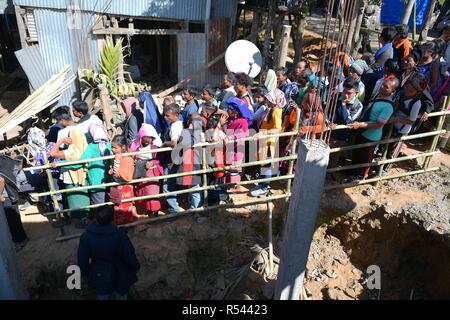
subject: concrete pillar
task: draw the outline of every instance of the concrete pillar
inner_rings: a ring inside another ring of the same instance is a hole
[[[15,250],[7,223],[3,204],[0,202],[0,300],[23,300],[28,299],[28,294],[21,275]]]
[[[280,300],[299,300],[303,285],[304,275],[308,258],[312,238],[316,227],[316,223],[329,160],[330,150],[329,146],[322,141],[318,140],[310,141],[301,140],[299,150],[294,181],[287,219],[285,227],[281,253],[280,265],[276,284],[275,299]]]
[[[288,54],[289,43],[292,26],[288,25],[284,25],[280,28],[280,32],[277,36],[275,40],[276,42],[276,46],[274,56],[274,66],[276,69],[281,68],[286,66],[286,65]]]

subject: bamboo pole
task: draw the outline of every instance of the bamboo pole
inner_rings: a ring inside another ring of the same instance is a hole
[[[390,144],[389,143],[385,143],[387,144],[384,144],[385,150],[383,151],[382,160],[383,161],[387,159],[387,157],[389,149]],[[394,124],[390,124],[388,128],[388,132],[387,137],[388,139],[392,138],[392,135]],[[381,177],[384,167],[384,165],[385,164],[381,165],[378,171],[378,176]],[[378,185],[378,181],[376,185],[377,187]]]
[[[336,168],[332,168],[327,170],[327,173],[332,173],[336,172],[349,170],[353,169],[364,168],[370,166],[383,165],[393,163],[416,159],[423,157],[433,156],[441,153],[438,151],[434,151],[436,152],[431,152],[402,157],[400,157],[393,159],[387,159],[379,161],[375,161],[370,163],[358,164],[345,166]]]
[[[325,187],[325,191],[342,188],[349,188],[372,183],[374,182],[387,180],[400,178],[419,174],[440,170],[439,166],[434,168],[426,169],[419,170],[405,173],[398,174],[390,176],[385,176],[362,180],[361,181],[344,184],[341,184],[329,186]]]
[[[60,167],[69,166],[88,163],[96,161],[109,160],[114,159],[114,156],[107,156],[103,157],[100,157],[83,160],[73,161],[66,161],[55,164],[55,167]],[[150,151],[141,151],[125,153],[124,152],[123,156],[130,156],[141,155],[151,153],[158,153],[165,152],[174,150],[170,146],[165,148],[154,149]],[[284,133],[279,133],[264,135],[259,136],[257,140],[272,138],[293,136],[299,134],[295,132],[286,132]],[[254,137],[248,137],[244,138],[241,138],[228,141],[227,145],[231,145],[238,142],[255,141]],[[197,148],[205,146],[215,146],[220,144],[223,142],[215,142],[213,143],[199,143],[192,146],[193,148]],[[52,168],[50,165],[45,165],[43,166],[38,166],[29,168],[25,168],[24,171],[43,170],[43,169]]]
[[[59,204],[57,197],[55,193],[55,189],[53,181],[53,177],[50,169],[45,169],[47,175],[49,187],[51,192],[52,192],[51,198],[52,198],[54,208],[56,213],[57,219],[59,221],[61,221],[61,216]],[[60,230],[60,234],[61,236],[65,236],[65,232],[63,224],[61,222]],[[47,165],[48,163],[48,159],[45,153],[44,154],[44,160]]]
[[[282,194],[284,195],[271,196],[271,197],[255,199],[251,200],[221,205],[210,206],[202,208],[190,209],[183,212],[176,213],[158,217],[154,218],[144,219],[127,224],[123,225],[119,225],[118,228],[123,228],[136,227],[136,226],[148,224],[159,221],[176,218],[182,216],[193,213],[209,211],[226,208],[235,208],[244,206],[257,204],[264,203],[268,201],[273,201],[283,199],[292,195],[288,194]],[[56,241],[63,241],[77,238],[81,236],[81,232],[77,234],[71,235],[56,238]]]
[[[203,177],[203,181],[204,195],[203,205],[205,208],[208,204],[208,188],[207,190],[208,182],[208,177],[206,172],[207,170],[207,163],[206,152],[206,148],[204,145],[201,150],[202,158],[202,168],[204,172],[202,176]],[[205,135],[202,131],[201,136],[201,142],[204,143],[205,143]]]
[[[270,275],[271,277],[274,273],[273,252],[273,227],[272,222],[273,224],[273,203],[270,201],[267,202],[268,220],[268,233],[269,253],[269,263]]]
[[[207,188],[208,190],[217,188],[221,187],[225,187],[237,185],[244,185],[260,183],[265,182],[271,182],[284,180],[289,179],[293,179],[294,175],[286,176],[267,178],[255,180],[246,181],[242,181],[235,183],[231,183],[210,185],[206,187],[200,187],[174,191],[160,194],[129,198],[123,201],[123,203],[131,202],[141,200],[148,200],[155,199],[163,197],[167,197],[194,192],[199,192],[204,191],[204,188]],[[107,202],[98,204],[91,205],[79,208],[69,209],[60,210],[61,213],[82,210],[92,209],[100,207],[104,205],[115,205],[111,202]],[[53,215],[57,212],[51,212],[43,214],[38,212],[36,213],[25,214],[28,215],[39,215],[48,216]]]
[[[439,139],[439,136],[434,136],[431,145],[429,152],[430,151],[432,152],[436,150]],[[437,127],[437,131],[442,131],[443,125],[445,120],[446,116],[440,116]],[[427,169],[430,165],[432,157],[428,157],[424,160],[423,169]],[[448,106],[447,101],[448,103],[449,97],[447,96],[445,98],[441,108],[441,111],[445,111],[445,110]],[[444,132],[441,133],[446,133],[446,130],[443,130]]]
[[[398,138],[394,138],[382,140],[374,142],[366,143],[357,145],[341,147],[331,149],[330,153],[334,153],[339,152],[353,150],[371,146],[373,146],[385,143],[390,143],[402,141],[407,141],[427,137],[439,135],[447,131],[443,130],[440,130],[442,131],[435,131],[427,133],[411,135],[409,136],[405,136]]]
[[[290,154],[295,156],[297,152],[296,152],[298,140],[298,135],[294,135],[296,136],[291,137],[291,147]],[[294,127],[294,132],[298,132],[299,131],[300,117],[300,111],[298,108],[296,115],[296,119]],[[290,160],[292,161],[289,161],[288,175],[292,175],[294,167],[295,160]],[[292,180],[288,180],[286,190],[287,194],[291,192],[292,184]]]
[[[157,181],[165,179],[176,178],[193,175],[199,175],[211,173],[219,171],[228,170],[239,168],[243,168],[257,165],[261,165],[284,161],[288,161],[296,158],[296,156],[289,156],[287,157],[277,158],[273,159],[269,159],[234,165],[217,168],[212,168],[193,171],[160,176],[137,179],[122,183],[116,183],[114,182],[101,184],[97,185],[80,187],[72,189],[66,189],[55,191],[56,194],[75,192],[100,188],[113,187],[123,185],[127,185],[139,183],[144,182]],[[39,197],[50,195],[53,193],[51,192],[43,192],[45,193],[32,194]]]

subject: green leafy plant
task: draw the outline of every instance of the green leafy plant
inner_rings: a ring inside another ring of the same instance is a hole
[[[135,96],[146,87],[142,84],[134,83],[131,78],[130,73],[126,71],[127,65],[123,61],[127,47],[123,45],[123,38],[119,38],[114,42],[112,37],[107,37],[99,61],[99,73],[89,69],[80,69],[79,71],[81,82],[85,84],[92,89],[98,89],[99,86],[106,86],[111,95],[121,98],[131,96]],[[124,79],[129,78],[128,82]]]

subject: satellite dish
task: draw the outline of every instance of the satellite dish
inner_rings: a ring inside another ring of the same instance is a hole
[[[261,71],[262,61],[262,57],[261,53],[254,43],[246,40],[239,40],[232,43],[227,49],[225,55],[225,63],[228,71],[235,73],[244,73],[251,77],[251,78],[255,78]]]

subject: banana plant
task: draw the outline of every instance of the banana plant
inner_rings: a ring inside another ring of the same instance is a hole
[[[118,38],[114,44],[112,37],[107,37],[105,43],[103,50],[100,56],[99,65],[99,73],[89,69],[80,69],[79,74],[80,82],[95,90],[100,85],[106,86],[112,96],[122,98],[131,96],[135,96],[146,87],[142,84],[134,83],[131,78],[130,73],[126,71],[127,65],[123,61],[124,53],[127,48],[123,46],[123,38]],[[124,81],[126,76],[129,80],[129,82]]]

